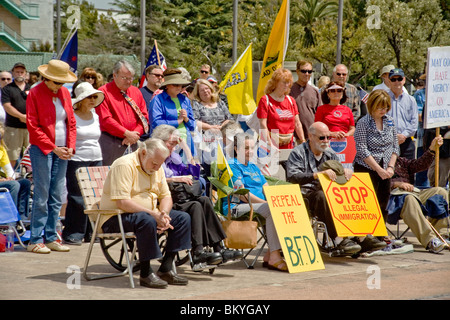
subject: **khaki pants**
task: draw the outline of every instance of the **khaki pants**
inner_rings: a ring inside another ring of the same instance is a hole
[[[421,207],[415,196],[411,195],[406,195],[404,203],[400,216],[409,227],[422,245],[422,246],[426,248],[431,239],[436,238],[437,236],[427,222],[425,217],[422,212]],[[438,187],[423,189],[418,196],[423,205],[432,195],[441,194],[448,203],[448,194],[445,189]],[[443,219],[429,219],[429,222],[434,226],[437,231],[448,226],[448,217]]]

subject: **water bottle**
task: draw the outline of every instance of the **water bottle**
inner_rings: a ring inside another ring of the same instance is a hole
[[[6,242],[5,253],[12,253],[14,250],[14,232],[11,226],[9,226],[8,229],[5,234],[6,238]]]
[[[240,189],[244,188],[244,183],[243,185],[242,181],[240,177],[234,182],[233,188],[235,192],[236,191]],[[240,199],[238,195],[233,195],[232,200],[233,203],[240,203]]]
[[[58,235],[58,240],[56,241],[61,242],[62,236],[63,226],[60,218],[58,218],[56,225],[56,231]]]

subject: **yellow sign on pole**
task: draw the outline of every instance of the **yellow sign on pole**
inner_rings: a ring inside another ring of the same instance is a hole
[[[334,223],[338,236],[342,237],[357,236],[364,236],[370,234],[374,236],[387,236],[387,232],[382,214],[372,182],[368,173],[354,173],[351,179],[343,185],[333,182],[329,178],[323,174],[319,174],[319,179],[330,209]]]
[[[280,185],[276,186],[265,186],[264,190],[275,226],[289,271],[291,273],[325,269],[324,265],[311,225],[309,218],[300,189],[299,185]]]

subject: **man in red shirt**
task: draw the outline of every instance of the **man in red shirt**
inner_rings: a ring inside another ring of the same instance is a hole
[[[104,93],[105,97],[104,101],[96,109],[100,123],[100,128],[102,132],[99,142],[102,149],[103,165],[111,165],[113,161],[123,155],[129,145],[132,151],[137,150],[137,142],[141,135],[148,132],[148,113],[145,101],[140,90],[132,85],[135,73],[134,69],[128,61],[121,60],[116,63],[113,70],[113,80],[98,89]]]

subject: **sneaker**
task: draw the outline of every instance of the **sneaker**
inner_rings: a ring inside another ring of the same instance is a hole
[[[352,254],[361,251],[361,246],[352,240],[348,239],[350,238],[344,238],[337,247],[337,249],[342,251],[345,254]]]
[[[51,251],[46,245],[42,243],[33,244],[29,243],[27,247],[27,251],[30,252],[42,254],[49,254]]]
[[[437,238],[433,238],[428,244],[427,246],[427,250],[432,253],[438,253],[440,252],[444,249],[446,244],[439,239]]]
[[[57,241],[55,241],[46,244],[49,249],[53,251],[64,252],[69,252],[70,250],[70,248],[66,246],[63,245]]]
[[[231,261],[240,260],[244,257],[243,256],[242,252],[238,250],[222,249],[220,252],[222,256],[223,260],[223,264],[224,263]]]
[[[380,250],[384,249],[387,245],[385,241],[382,241],[372,235],[367,235],[361,243],[360,242],[362,252],[367,252]]]

